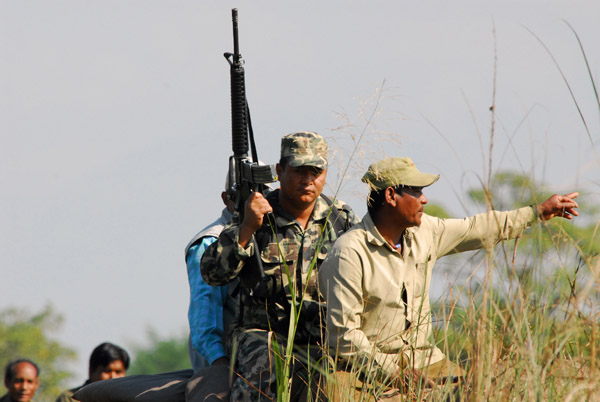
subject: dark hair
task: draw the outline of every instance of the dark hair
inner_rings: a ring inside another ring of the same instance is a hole
[[[288,164],[288,159],[285,157],[281,157],[279,161],[279,165],[281,166],[281,169],[285,169]]]
[[[377,190],[371,190],[368,196],[367,201],[367,207],[369,215],[373,218],[377,212],[381,209],[385,202],[385,189],[379,189]],[[402,195],[403,191],[403,187],[405,187],[401,184],[392,188],[396,194]]]
[[[94,349],[90,357],[89,364],[89,371],[92,372],[98,367],[105,367],[114,361],[121,360],[126,370],[129,366],[130,359],[127,352],[122,348],[111,343],[102,343]]]
[[[385,189],[381,190],[371,190],[367,198],[367,207],[369,215],[373,218],[377,212],[381,209],[385,200]]]
[[[5,371],[5,382],[10,382],[14,378],[16,369],[16,366],[21,363],[27,363],[32,365],[36,370],[36,379],[39,375],[40,370],[39,367],[34,362],[28,359],[22,358],[21,358],[8,363],[6,366]]]

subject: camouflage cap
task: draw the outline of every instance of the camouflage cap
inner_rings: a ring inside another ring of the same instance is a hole
[[[382,190],[388,187],[394,187],[401,185],[420,187],[425,187],[431,185],[439,179],[440,175],[429,174],[420,172],[415,166],[411,159],[407,157],[394,157],[385,159],[370,165],[367,171],[362,178],[363,182],[369,184],[370,190]]]
[[[293,167],[306,166],[312,166],[323,169],[327,168],[327,143],[323,137],[313,132],[296,132],[285,136],[281,139],[281,159],[286,159],[288,164]]]

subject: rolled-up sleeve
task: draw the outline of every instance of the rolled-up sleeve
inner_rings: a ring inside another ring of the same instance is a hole
[[[238,276],[244,265],[245,260],[250,256],[254,254],[254,249],[251,241],[245,249],[238,244],[239,226],[234,224],[225,227],[221,233],[217,241],[210,245],[202,256],[201,265],[201,272],[203,280],[208,284],[212,286],[217,286],[224,285],[232,281]]]

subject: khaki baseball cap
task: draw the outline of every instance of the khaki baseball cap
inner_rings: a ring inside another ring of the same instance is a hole
[[[438,180],[441,175],[423,173],[418,170],[410,158],[406,157],[395,157],[382,160],[370,165],[367,171],[362,178],[363,182],[369,184],[370,190],[382,190],[388,187],[395,187],[401,185],[420,187],[426,187],[432,184]]]
[[[281,159],[286,159],[288,164],[293,167],[306,166],[312,166],[323,169],[327,168],[327,164],[328,148],[325,139],[320,135],[313,132],[306,132],[302,131],[289,134],[283,137],[281,141]]]

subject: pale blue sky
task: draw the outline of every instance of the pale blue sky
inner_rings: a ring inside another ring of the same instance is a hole
[[[73,385],[86,379],[86,361],[94,346],[107,340],[127,346],[144,340],[144,329],[150,325],[164,335],[181,333],[187,326],[188,287],[182,250],[191,237],[218,214],[226,164],[230,151],[229,68],[222,54],[232,50],[231,7],[239,8],[240,49],[246,61],[247,91],[261,160],[273,164],[278,158],[279,137],[292,131],[313,130],[326,136],[334,153],[327,192],[335,193],[354,137],[362,131],[383,84],[383,94],[376,117],[368,128],[338,195],[363,215],[365,190],[358,178],[368,164],[384,156],[411,156],[421,170],[442,174],[442,179],[426,192],[431,201],[443,203],[457,216],[479,211],[461,206],[465,191],[487,174],[495,55],[497,59],[496,122],[492,162],[494,171],[510,168],[550,183],[555,191],[588,190],[587,201],[598,200],[600,173],[598,108],[577,41],[562,19],[568,20],[582,39],[595,80],[599,78],[600,3],[596,1],[373,1],[369,2],[307,1],[293,5],[272,1],[33,1],[0,0],[0,308],[19,303],[35,312],[49,302],[65,317],[65,326],[55,335],[80,353]],[[595,142],[591,145],[565,84],[547,52],[529,31],[534,32],[552,51],[574,91]]]

